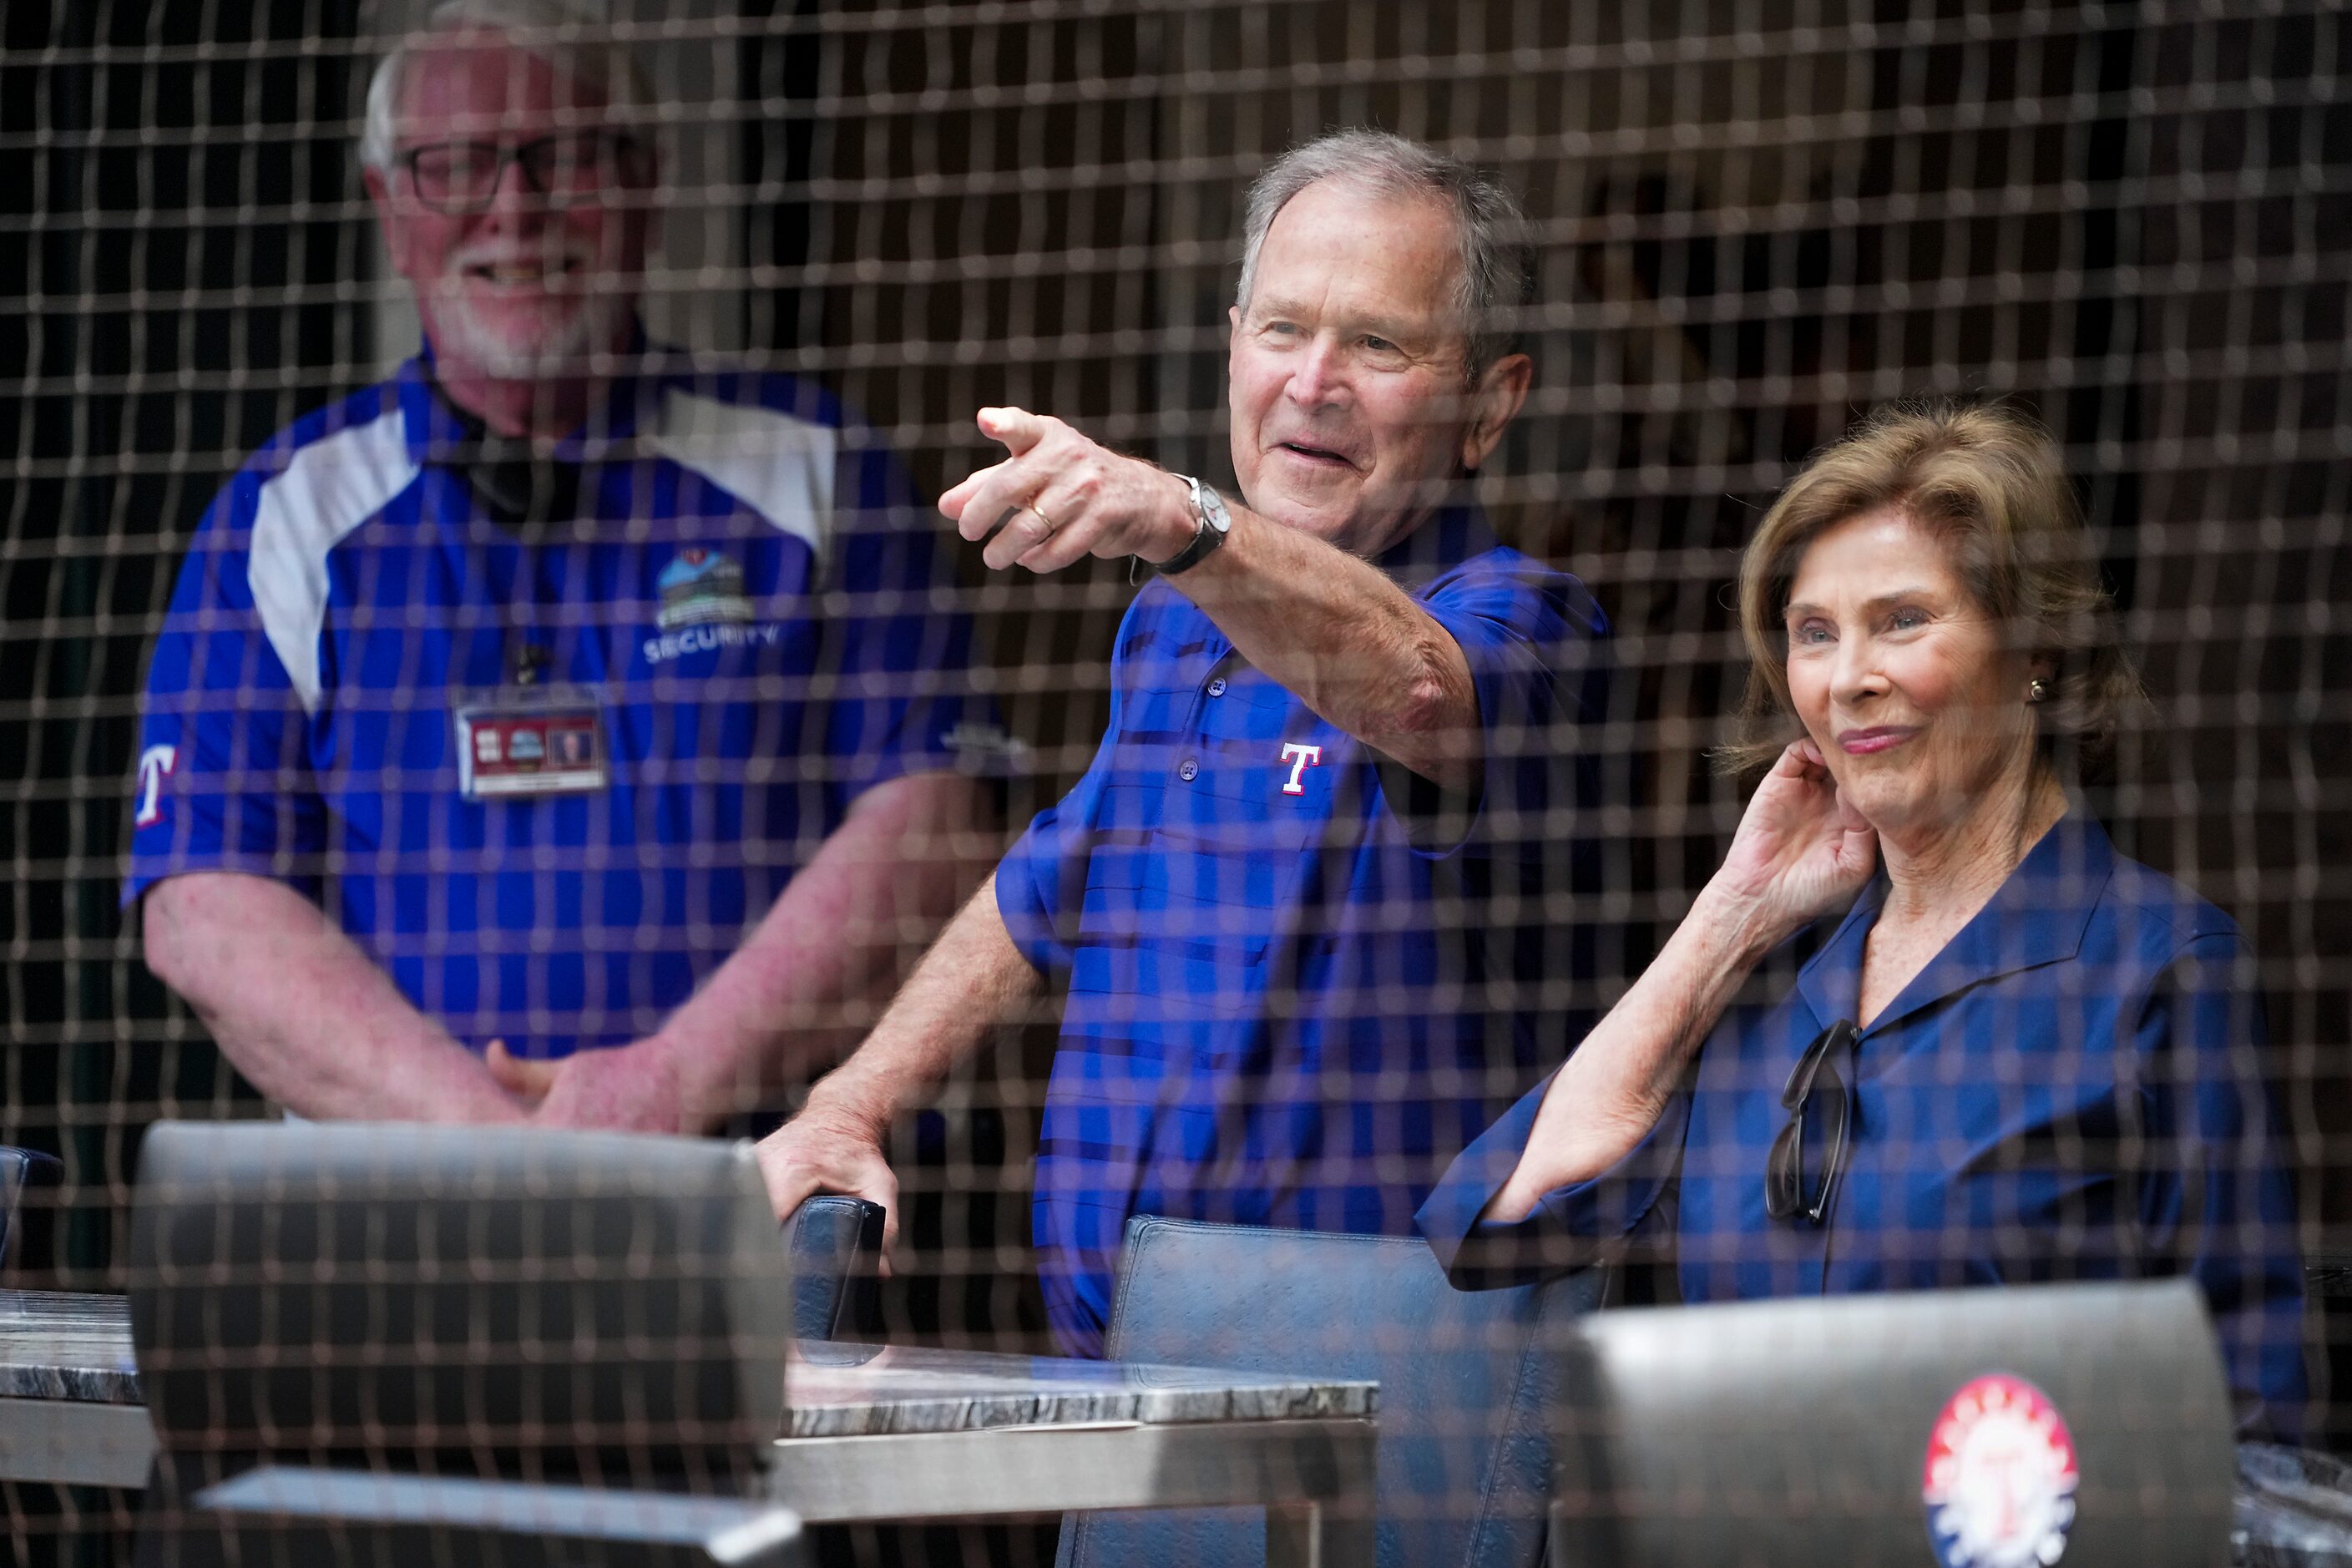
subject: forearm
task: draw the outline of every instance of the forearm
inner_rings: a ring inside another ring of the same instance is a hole
[[[1397,585],[1365,562],[1313,536],[1229,502],[1231,527],[1222,545],[1170,582],[1210,616],[1255,667],[1302,699],[1317,714],[1417,773],[1465,794],[1479,777],[1478,711],[1467,660],[1449,633]],[[982,559],[995,570],[1018,563],[1038,573],[1058,570],[1088,554],[1171,562],[1197,537],[1200,525],[1186,481],[1145,461],[1112,454],[1057,420],[1013,408],[982,409],[981,430],[1007,447],[1008,459],[968,477],[940,498],[940,508],[968,541],[986,541]]]
[[[1234,642],[1241,655],[1329,722],[1414,772],[1453,790],[1469,792],[1478,784],[1481,755],[1477,703],[1467,660],[1451,635],[1404,591],[1370,563],[1298,531],[1279,525],[1235,505],[1228,542],[1171,583],[1192,599]]]
[[[980,784],[957,773],[929,773],[891,780],[861,795],[840,826],[796,875],[742,945],[665,1025],[662,1035],[677,1055],[687,1123],[706,1128],[735,1110],[756,1103],[769,1087],[819,1071],[860,1038],[877,1006],[893,993],[909,963],[985,870],[996,847]]]
[[[997,906],[992,875],[976,891],[922,959],[860,1048],[814,1089],[804,1116],[840,1118],[871,1133],[878,1142],[896,1116],[919,1103],[1003,1021],[1043,989],[1044,979],[1014,945]]]
[[[1586,1037],[1551,1081],[1521,1160],[1487,1210],[1487,1217],[1508,1222],[1525,1217],[1547,1193],[1596,1177],[1632,1152],[1657,1122],[1703,1042],[1771,942],[1739,901],[1710,886],[1651,964]]]
[[[478,1058],[413,1006],[377,966],[311,902],[283,884],[239,872],[196,872],[171,878],[147,893],[142,910],[150,967],[189,1004],[232,1062],[266,1095],[300,1115],[316,1119],[512,1122],[523,1118],[522,1108],[499,1087]]]

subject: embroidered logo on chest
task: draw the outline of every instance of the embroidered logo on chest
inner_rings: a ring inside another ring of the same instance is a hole
[[[643,639],[646,662],[653,666],[693,655],[729,648],[773,647],[782,636],[784,626],[775,622],[753,624],[755,609],[746,592],[742,567],[723,552],[701,547],[683,548],[663,569],[656,581],[662,600],[656,615],[663,634]]]
[[[1304,776],[1309,766],[1319,766],[1322,748],[1318,745],[1286,742],[1282,748],[1282,760],[1290,764],[1289,776],[1281,788],[1284,795],[1296,796],[1305,795]]]
[[[684,548],[660,573],[656,583],[662,599],[656,617],[664,631],[711,622],[738,623],[752,619],[752,606],[744,591],[744,575],[740,565],[722,552],[698,547]]]

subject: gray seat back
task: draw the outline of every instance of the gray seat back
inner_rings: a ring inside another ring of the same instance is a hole
[[[1469,1293],[1454,1290],[1426,1245],[1416,1239],[1276,1230],[1138,1216],[1129,1224],[1107,1350],[1119,1360],[1313,1373],[1380,1382],[1378,1553],[1385,1568],[1465,1564],[1527,1566],[1538,1561],[1548,1478],[1542,1423],[1550,1359],[1538,1350],[1544,1325],[1568,1321],[1598,1303],[1600,1275],[1576,1275],[1545,1286]],[[1264,1519],[1254,1510],[1215,1510],[1071,1515],[1063,1527],[1061,1568],[1153,1568],[1171,1563],[1254,1566],[1265,1563]]]
[[[2206,1568],[2227,1561],[2235,1466],[2231,1406],[2210,1323],[2194,1285],[2174,1282],[2047,1286],[1790,1300],[1605,1313],[1587,1319],[1565,1359],[1557,1423],[1559,1466],[1554,1563],[1583,1568],[1659,1568],[1703,1562],[1795,1568],[1832,1562],[2063,1562],[2066,1568]]]
[[[160,1122],[141,1152],[128,1279],[135,1355],[160,1452],[144,1534],[201,1550],[146,1560],[204,1562],[217,1544],[180,1517],[187,1499],[257,1464],[731,1495],[755,1489],[783,1415],[785,1352],[793,1306],[783,1251],[749,1148],[698,1140],[402,1125]]]

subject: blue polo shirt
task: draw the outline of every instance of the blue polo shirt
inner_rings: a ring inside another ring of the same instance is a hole
[[[1531,968],[1542,949],[1489,923],[1495,898],[1507,890],[1526,921],[1543,922],[1543,869],[1562,860],[1588,790],[1575,729],[1598,700],[1591,646],[1605,622],[1580,584],[1498,543],[1475,508],[1440,512],[1379,561],[1459,643],[1475,682],[1483,734],[1483,791],[1476,800],[1441,801],[1244,661],[1213,621],[1165,580],[1139,594],[1117,635],[1109,729],[1088,772],[1056,806],[1039,815],[997,870],[996,898],[1013,940],[1039,970],[1066,979],[1069,991],[1041,1125],[1033,1221],[1051,1322],[1072,1353],[1099,1354],[1123,1225],[1135,1213],[1340,1231],[1401,1233],[1444,1163],[1516,1091],[1549,1039]]]
[[[1856,1015],[1864,950],[1888,889],[1882,875],[1788,980],[1797,942],[1779,955],[1771,998],[1729,1011],[1702,1047],[1692,1089],[1675,1097],[1643,1144],[1608,1173],[1552,1194],[1518,1225],[1481,1225],[1477,1218],[1524,1152],[1549,1079],[1461,1155],[1420,1215],[1421,1227],[1461,1286],[1500,1285],[1586,1262],[1634,1234],[1671,1243],[1683,1299],[1690,1302],[2031,1282],[2190,1276],[2204,1289],[2244,1426],[2292,1437],[2306,1394],[2301,1342],[2302,1288],[2294,1189],[2264,1076],[2262,1008],[2237,926],[2174,880],[2117,854],[2097,823],[2072,813],[2047,833],[1993,897],[1860,1036],[1844,1072],[1857,1098],[1848,1155],[1825,1223],[1770,1219],[1763,1205],[1766,1157],[1787,1118],[1779,1099],[1794,1062],[1822,1029]],[[1808,1123],[1808,1148],[1822,1151],[1831,1130],[1825,1112]]]
[[[578,515],[526,522],[490,509],[456,462],[468,432],[416,359],[386,382],[302,419],[257,453],[224,489],[195,532],[148,669],[126,902],[177,872],[226,868],[278,879],[320,903],[418,1007],[476,1048],[493,1037],[544,1058],[642,1037],[727,958],[862,790],[905,773],[955,767],[958,744],[992,717],[966,690],[971,631],[947,592],[949,561],[901,464],[824,393],[781,375],[699,374],[675,354],[654,351],[554,457],[577,466]],[[526,701],[559,688],[596,715],[610,763],[609,786],[579,794],[468,799],[461,790],[457,712],[479,700]]]

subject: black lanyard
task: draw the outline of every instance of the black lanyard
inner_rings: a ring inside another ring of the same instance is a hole
[[[569,522],[580,517],[585,474],[581,463],[541,454],[530,439],[499,436],[448,397],[436,383],[430,385],[435,401],[459,428],[456,439],[434,443],[426,462],[460,479],[492,519],[506,526]]]

